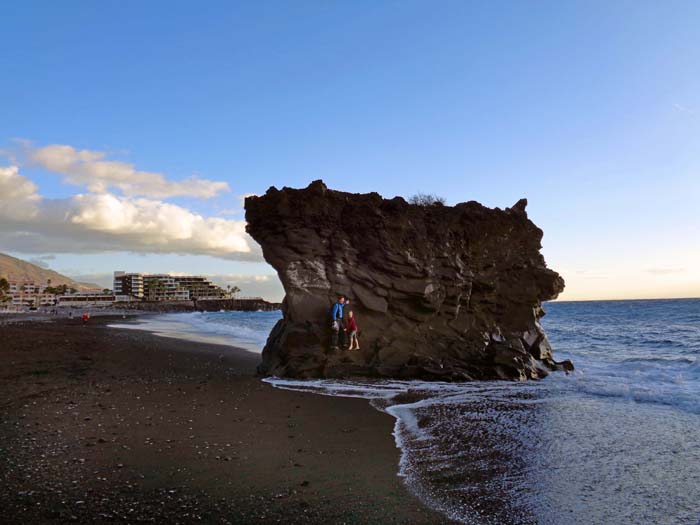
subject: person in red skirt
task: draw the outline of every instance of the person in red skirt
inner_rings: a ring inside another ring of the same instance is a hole
[[[349,333],[349,345],[348,350],[359,350],[360,348],[358,338],[358,328],[353,310],[348,313],[348,319],[346,328]]]

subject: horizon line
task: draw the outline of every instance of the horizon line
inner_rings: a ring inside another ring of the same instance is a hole
[[[700,296],[689,296],[687,297],[665,297],[643,298],[624,298],[602,299],[556,299],[544,301],[545,303],[556,302],[562,303],[567,302],[602,302],[625,301],[649,301],[662,300],[666,301],[671,300],[700,300]]]

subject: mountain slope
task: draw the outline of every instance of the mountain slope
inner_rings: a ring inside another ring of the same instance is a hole
[[[58,273],[52,270],[46,269],[23,260],[0,253],[0,277],[4,277],[9,280],[30,280],[39,283],[46,283],[50,278],[52,286],[65,285],[79,290],[83,290],[91,288],[100,288],[98,285],[89,283],[81,283]]]

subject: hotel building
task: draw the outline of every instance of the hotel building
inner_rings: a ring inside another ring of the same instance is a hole
[[[114,274],[114,294],[121,300],[121,296],[128,296],[147,301],[183,301],[203,299],[220,299],[226,297],[226,292],[204,277],[200,276],[178,276],[166,274],[152,274],[128,273],[117,270]]]

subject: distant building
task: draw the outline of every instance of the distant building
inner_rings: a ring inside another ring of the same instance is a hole
[[[40,293],[48,286],[36,283],[33,281],[26,280],[22,281],[9,281],[9,294],[35,294]]]
[[[114,294],[120,296],[132,296],[140,299],[144,297],[144,283],[143,274],[137,273],[126,273],[122,271],[115,271],[114,273],[113,290]]]
[[[55,294],[44,292],[48,288],[48,284],[42,284],[27,280],[21,281],[8,281],[9,285],[9,290],[8,295],[11,299],[8,304],[16,308],[35,308],[43,306],[53,306],[57,300]]]
[[[42,307],[49,307],[56,306],[60,307],[73,306],[87,307],[92,306],[111,306],[116,300],[116,295],[108,291],[97,289],[86,290],[79,292],[65,286],[51,287],[49,283],[38,283],[27,280],[22,281],[9,281],[9,290],[8,295],[11,299],[3,306],[10,307],[17,311]]]
[[[203,276],[174,276],[175,282],[182,288],[189,291],[191,299],[218,299],[226,297],[227,293],[221,287],[217,286]]]
[[[55,294],[31,293],[20,293],[16,294],[11,294],[11,300],[10,304],[13,306],[22,307],[29,307],[52,306],[55,304],[56,298]]]
[[[89,291],[85,292],[78,292],[74,294],[58,296],[56,306],[63,307],[68,307],[111,306],[116,300],[115,294],[99,292],[100,291]]]
[[[180,287],[174,277],[166,274],[157,274],[153,275],[146,275],[143,277],[144,281],[144,299],[151,301],[175,301],[182,300],[186,301],[191,299],[189,290]]]
[[[114,271],[114,294],[120,298],[126,296],[149,301],[185,301],[203,299],[219,299],[227,296],[227,292],[204,277],[200,276],[177,276],[166,274],[152,274],[128,273],[121,271]]]

